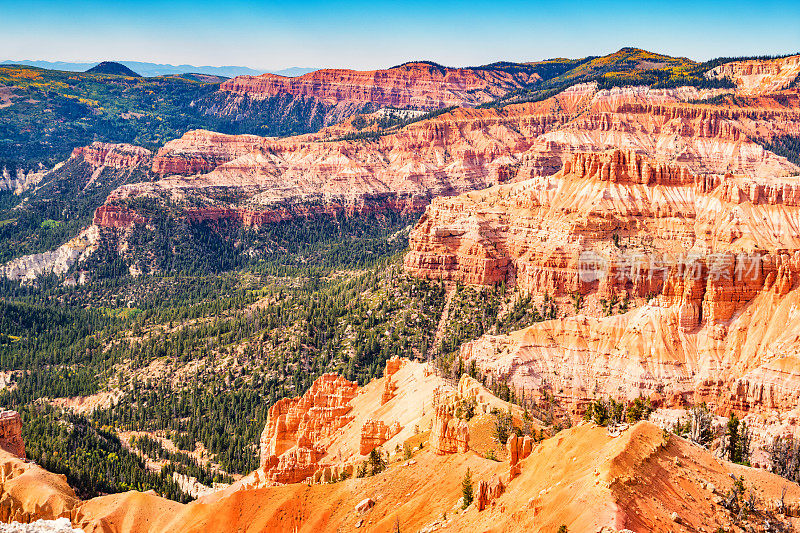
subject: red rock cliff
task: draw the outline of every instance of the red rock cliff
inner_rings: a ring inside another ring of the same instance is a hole
[[[22,435],[22,423],[19,413],[15,411],[0,411],[0,448],[1,448],[21,458],[25,458],[25,447]]]
[[[473,106],[489,101],[539,78],[522,73],[512,74],[500,70],[486,69],[454,69],[423,63],[410,63],[390,69],[371,71],[360,71],[337,69],[320,70],[297,77],[285,77],[272,74],[257,76],[238,76],[221,84],[220,90],[262,98],[284,94],[311,97],[330,104],[339,104],[343,102],[372,103],[380,107],[387,106],[431,110],[449,106]]]
[[[800,133],[800,115],[795,100],[777,100],[765,108],[756,99],[739,107],[685,103],[686,98],[699,98],[698,90],[631,88],[597,91],[593,84],[575,86],[546,101],[513,105],[500,109],[458,109],[429,120],[418,122],[373,141],[336,141],[333,131],[282,139],[224,135],[196,130],[165,145],[153,160],[153,171],[165,176],[158,181],[114,192],[114,197],[145,195],[156,197],[176,196],[191,199],[201,213],[232,213],[255,224],[283,218],[274,214],[288,205],[329,206],[333,212],[379,201],[420,208],[434,198],[505,183],[553,175],[577,152],[618,147],[638,153],[652,165],[652,173],[666,162],[676,162],[694,175],[734,173],[762,177],[787,175],[800,170],[786,159],[764,149],[751,138]]]
[[[348,414],[352,409],[350,402],[356,395],[357,385],[335,374],[324,374],[317,379],[302,397],[280,400],[270,408],[266,424],[260,439],[260,465],[272,482],[289,483],[301,481],[312,475],[319,467],[318,461],[325,455],[325,450],[318,447],[319,441],[330,436],[353,419]]]
[[[770,60],[755,60],[735,61],[723,64],[708,71],[705,75],[710,78],[727,78],[733,80],[737,86],[737,92],[748,94],[760,94],[777,91],[789,86],[800,74],[800,55]]]
[[[83,160],[96,168],[103,167],[108,167],[116,169],[130,169],[149,162],[153,152],[144,148],[127,144],[114,144],[99,142],[93,142],[91,145],[75,148],[70,156],[74,159],[83,158]]]

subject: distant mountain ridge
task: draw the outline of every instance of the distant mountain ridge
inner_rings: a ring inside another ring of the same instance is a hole
[[[95,74],[116,75],[132,77],[140,77],[142,76],[129,68],[119,63],[111,61],[104,61],[87,70],[87,73]]]
[[[163,76],[190,73],[214,75],[229,78],[241,75],[259,75],[265,73],[271,73],[289,77],[298,76],[318,69],[303,67],[293,67],[276,70],[255,69],[244,66],[198,66],[186,64],[176,65],[134,61],[116,61],[145,77]],[[98,62],[74,62],[31,60],[4,60],[0,64],[10,64],[32,66],[53,70],[84,72],[98,64]]]

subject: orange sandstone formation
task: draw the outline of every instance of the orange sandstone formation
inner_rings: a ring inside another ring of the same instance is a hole
[[[449,405],[440,405],[435,408],[435,416],[431,430],[431,445],[435,453],[440,454],[465,453],[469,448],[469,428],[465,420],[453,417],[453,407]]]
[[[557,295],[584,294],[596,299],[627,296],[644,305],[619,316],[598,319],[580,314],[540,323],[510,335],[487,335],[462,346],[461,355],[498,379],[509,381],[517,390],[547,390],[568,406],[577,407],[596,396],[634,397],[658,392],[670,406],[706,402],[725,414],[731,409],[746,412],[786,411],[795,407],[800,396],[800,368],[796,356],[800,323],[792,310],[800,303],[797,283],[800,270],[800,239],[796,221],[800,214],[796,179],[789,177],[756,177],[734,174],[696,174],[680,164],[658,162],[629,151],[615,150],[602,153],[574,154],[558,174],[434,201],[410,235],[410,250],[405,259],[406,270],[414,275],[483,284],[505,282],[529,293]]]
[[[0,413],[0,448],[18,457],[25,458],[25,447],[22,435],[22,424],[19,412],[7,410],[2,410]]]
[[[148,493],[130,492],[79,501],[61,477],[0,451],[0,519],[29,522],[38,518],[52,519],[63,516],[88,533],[107,532],[145,533],[231,531],[311,532],[333,530],[353,530],[368,523],[370,531],[391,532],[399,519],[407,530],[421,531],[448,514],[446,529],[456,531],[485,531],[489,530],[551,532],[565,524],[570,531],[675,531],[674,513],[679,517],[681,530],[716,530],[731,525],[731,513],[722,506],[722,496],[730,492],[740,475],[756,497],[756,511],[742,517],[740,524],[755,531],[766,531],[765,519],[790,531],[800,527],[800,486],[771,474],[717,460],[704,449],[675,436],[665,438],[661,429],[645,421],[612,438],[604,428],[586,424],[570,428],[538,444],[523,464],[521,474],[507,486],[486,481],[500,475],[506,466],[473,454],[438,455],[428,448],[416,454],[414,464],[392,463],[385,475],[314,485],[304,483],[258,488],[231,487],[184,505]],[[467,468],[485,485],[477,484],[477,504],[455,514],[451,511],[461,495],[460,482]]]
[[[319,483],[252,483],[262,469],[231,486],[185,505],[166,500],[152,493],[128,492],[80,501],[61,477],[0,450],[0,521],[64,518],[88,533],[145,533],[229,531],[311,532],[325,530],[353,530],[368,523],[370,531],[391,532],[400,518],[406,530],[424,530],[447,514],[446,528],[454,531],[493,530],[549,532],[564,524],[572,531],[673,531],[675,513],[686,530],[713,530],[730,525],[731,513],[722,506],[722,495],[729,494],[740,475],[756,497],[756,510],[743,517],[741,524],[756,531],[765,531],[765,518],[789,531],[800,526],[800,486],[768,473],[715,459],[704,449],[674,435],[668,437],[655,425],[643,422],[612,435],[604,428],[585,423],[565,430],[529,449],[522,438],[510,447],[520,474],[507,485],[502,480],[510,466],[470,453],[437,453],[433,441],[414,453],[413,461],[390,461],[387,473],[354,480],[352,465],[329,464],[315,471],[311,479]],[[391,408],[393,418],[409,412],[403,401],[440,405],[458,391],[425,372],[422,364],[409,362],[392,375],[398,385],[398,397],[381,407],[382,382],[374,381],[349,400],[350,415],[360,420]],[[353,389],[333,378],[320,379],[311,397],[321,404],[338,405]],[[456,514],[451,511],[461,495],[460,482],[468,468],[476,481],[476,504]],[[334,441],[342,439],[358,446],[361,428],[348,424],[335,432]],[[300,450],[310,443],[300,442],[284,453]],[[344,441],[334,445],[342,451]]]
[[[226,217],[262,223],[308,214],[344,212],[356,213],[378,209],[421,210],[432,198],[452,195],[497,184],[539,178],[541,187],[554,187],[545,177],[555,175],[576,152],[617,148],[643,156],[653,167],[649,172],[676,161],[694,175],[735,173],[759,177],[780,176],[799,171],[795,165],[755,143],[752,139],[800,133],[800,103],[792,91],[763,105],[764,98],[754,99],[739,107],[686,102],[703,96],[694,88],[660,89],[633,87],[598,91],[594,84],[581,84],[541,102],[510,105],[500,109],[459,109],[416,123],[372,141],[334,140],[344,132],[334,128],[313,134],[280,139],[243,135],[224,135],[198,129],[166,144],[153,159],[152,172],[162,177],[157,182],[126,185],[111,193],[108,204],[123,203],[136,196],[192,200],[194,219]]]
[[[112,228],[124,228],[129,227],[135,224],[143,224],[147,222],[147,219],[130,209],[113,205],[103,205],[96,209],[93,218],[93,224],[98,226]]]
[[[603,153],[576,153],[553,178],[538,178],[453,198],[435,200],[410,235],[410,252],[405,259],[406,270],[415,275],[481,284],[505,281],[526,291],[558,293],[622,290],[641,296],[660,291],[671,265],[655,265],[656,254],[670,254],[673,259],[691,254],[702,261],[715,263],[715,282],[723,283],[728,277],[716,268],[735,257],[746,263],[753,250],[800,249],[800,242],[791,229],[791,217],[799,210],[795,197],[800,191],[790,178],[759,179],[741,176],[695,175],[680,165],[655,163],[631,152],[616,150]],[[758,228],[763,216],[776,217],[788,230],[767,232]],[[597,277],[583,275],[587,253],[601,262]],[[613,244],[614,234],[629,241],[624,250]],[[734,262],[730,274],[737,274],[742,266]],[[738,215],[719,216],[726,209]],[[777,269],[774,260],[763,268]],[[761,284],[748,277],[744,284]],[[644,245],[656,247],[653,253]]]
[[[117,144],[98,142],[93,142],[92,144],[74,149],[71,155],[71,159],[81,159],[95,168],[106,167],[117,169],[131,169],[141,165],[149,165],[152,155],[151,151],[141,147],[123,143]]]
[[[513,478],[520,474],[521,468],[519,464],[520,460],[527,458],[530,454],[532,449],[533,441],[530,436],[519,437],[515,434],[512,434],[509,438],[506,445],[510,459],[509,474],[509,481],[513,480]]]
[[[224,82],[219,91],[245,95],[258,99],[286,94],[311,98],[329,104],[341,106],[345,104],[373,104],[377,107],[411,108],[429,110],[450,106],[474,106],[494,99],[510,91],[542,78],[522,72],[512,73],[497,69],[457,69],[421,62],[411,62],[391,69],[372,71],[359,71],[340,69],[324,69],[296,77],[287,77],[270,74],[258,76],[239,76]]]
[[[734,61],[717,66],[706,73],[707,78],[727,78],[733,80],[737,86],[737,93],[746,94],[760,94],[774,92],[786,88],[800,76],[800,55],[797,55],[768,61],[756,60]]]
[[[368,419],[362,428],[359,451],[360,455],[367,455],[374,449],[380,446],[392,437],[400,432],[402,428],[399,423],[395,422],[388,427],[383,421]]]
[[[402,364],[408,360],[401,359],[397,356],[395,356],[388,360],[387,360],[384,373],[385,382],[384,383],[384,390],[381,399],[381,405],[385,404],[394,397],[396,386],[392,380],[392,375],[396,373],[401,367]]]
[[[353,409],[349,404],[356,394],[357,385],[335,374],[324,374],[317,379],[302,397],[280,400],[270,408],[266,424],[261,436],[260,465],[270,480],[280,483],[291,483],[301,481],[312,475],[319,467],[318,463],[325,454],[324,448],[319,448],[318,443],[349,423],[353,418],[347,414]]]

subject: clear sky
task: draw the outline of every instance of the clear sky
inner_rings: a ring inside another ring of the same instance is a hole
[[[0,59],[60,60],[64,61],[129,60],[198,65],[240,65],[268,69],[294,66],[368,68],[387,67],[413,59],[427,59],[451,66],[477,65],[499,60],[519,61],[606,54],[627,45],[697,59],[725,56],[775,54],[800,51],[800,0],[657,1],[534,2],[478,1],[400,2],[374,1],[324,2],[313,0],[302,2],[175,0],[168,2],[145,0],[123,2],[86,0],[82,1],[0,0]]]

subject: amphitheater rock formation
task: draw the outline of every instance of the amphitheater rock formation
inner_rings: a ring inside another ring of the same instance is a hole
[[[613,150],[604,153],[575,153],[558,174],[434,201],[410,235],[410,250],[405,259],[406,270],[414,275],[479,284],[505,282],[533,295],[586,295],[593,304],[576,315],[563,309],[559,319],[542,322],[508,335],[487,335],[461,346],[461,356],[495,378],[507,381],[519,390],[546,390],[576,412],[590,399],[602,396],[629,398],[657,395],[668,405],[681,406],[705,402],[724,415],[731,409],[744,413],[788,412],[800,401],[800,364],[797,358],[800,324],[794,311],[799,303],[800,244],[797,221],[800,216],[796,178],[694,172],[682,164],[661,163],[631,151]],[[620,301],[626,296],[639,307],[619,315],[599,318],[599,299]]]
[[[800,171],[793,163],[765,149],[754,140],[800,134],[800,115],[797,89],[784,89],[778,99],[744,99],[739,106],[703,104],[702,100],[714,94],[692,88],[658,89],[635,87],[600,90],[592,83],[574,86],[544,101],[484,109],[461,108],[412,124],[374,140],[340,140],[347,128],[327,128],[317,133],[280,139],[247,135],[226,135],[196,129],[166,144],[153,158],[151,171],[159,180],[126,185],[113,192],[106,203],[118,205],[140,196],[190,202],[194,207],[193,220],[223,216],[265,224],[285,216],[302,216],[343,211],[353,213],[379,209],[422,210],[432,199],[503,183],[554,176],[576,152],[616,148],[633,151],[662,166],[676,161],[695,175],[730,173],[758,177],[783,176]]]
[[[481,284],[505,281],[529,292],[557,294],[622,291],[641,296],[665,291],[664,298],[671,301],[694,294],[677,277],[697,271],[705,284],[710,270],[713,287],[707,296],[706,320],[729,319],[736,305],[725,300],[751,298],[769,276],[785,276],[784,260],[775,251],[800,249],[792,218],[799,212],[796,196],[800,190],[791,178],[754,178],[738,175],[697,175],[680,165],[655,163],[633,152],[614,150],[603,153],[575,153],[556,176],[529,180],[447,199],[436,199],[410,234],[410,252],[405,259],[406,270],[418,276]],[[744,280],[738,296],[730,293],[733,278],[752,270]],[[766,232],[760,226],[763,217],[772,217],[780,226]],[[757,255],[754,250],[774,251]]]

